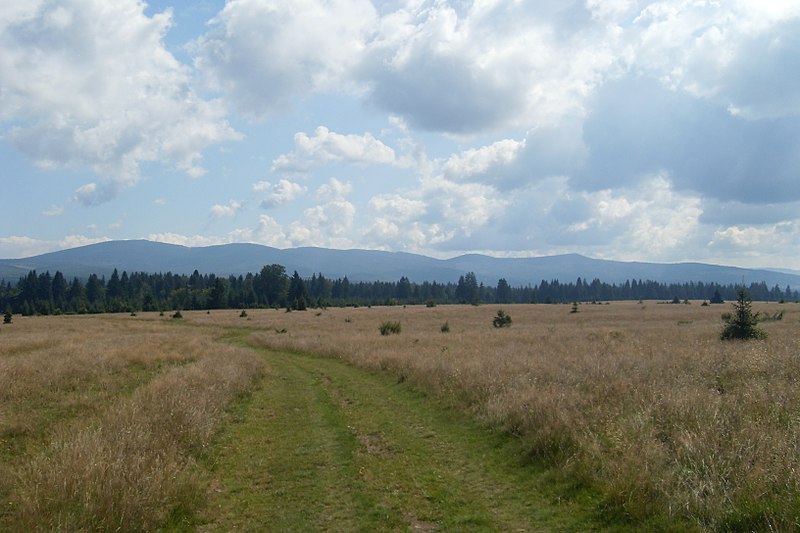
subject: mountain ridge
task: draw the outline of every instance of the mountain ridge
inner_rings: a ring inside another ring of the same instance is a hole
[[[625,262],[590,258],[576,253],[526,258],[500,258],[477,254],[467,254],[447,259],[439,259],[411,253],[356,249],[342,250],[313,247],[281,249],[250,243],[236,243],[203,247],[190,247],[144,240],[125,240],[99,243],[18,259],[0,259],[0,280],[15,282],[30,271],[60,271],[69,279],[73,277],[86,278],[92,273],[108,277],[115,268],[120,272],[171,272],[177,274],[190,274],[195,270],[201,273],[225,276],[259,272],[264,265],[277,263],[283,265],[289,273],[296,271],[305,278],[319,272],[330,278],[348,277],[351,281],[395,281],[404,276],[415,282],[453,282],[466,272],[474,272],[479,281],[493,286],[499,278],[504,278],[513,286],[538,285],[542,280],[566,282],[597,279],[610,283],[623,283],[628,280],[650,280],[663,283],[710,282],[729,284],[764,282],[771,286],[800,288],[800,274],[766,269],[751,269],[694,262],[674,263]]]

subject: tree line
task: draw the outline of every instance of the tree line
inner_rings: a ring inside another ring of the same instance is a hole
[[[278,308],[301,309],[313,307],[369,305],[519,303],[559,303],[628,300],[705,300],[716,302],[736,299],[738,286],[698,282],[664,284],[656,281],[629,280],[621,284],[611,284],[595,279],[590,282],[580,278],[573,282],[550,281],[542,280],[538,285],[512,286],[503,278],[494,285],[480,283],[473,271],[462,275],[456,283],[413,282],[404,276],[397,281],[350,282],[347,277],[331,279],[320,273],[304,279],[296,271],[290,276],[281,264],[263,266],[260,272],[226,277],[200,273],[196,270],[190,275],[168,273],[119,272],[115,269],[108,279],[92,274],[85,281],[76,277],[68,281],[60,271],[54,274],[31,271],[14,285],[10,282],[0,283],[0,309],[23,315],[41,314],[122,312],[240,308]],[[797,301],[800,297],[797,290],[775,286],[770,288],[763,281],[746,287],[751,299],[766,301]]]

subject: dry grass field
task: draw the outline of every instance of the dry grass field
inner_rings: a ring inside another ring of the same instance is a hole
[[[361,366],[394,372],[400,380],[409,380],[430,394],[447,397],[489,426],[502,428],[522,438],[531,456],[556,465],[578,483],[600,487],[609,513],[634,521],[656,516],[666,524],[678,522],[709,530],[800,530],[800,304],[754,304],[754,311],[774,313],[784,310],[784,320],[760,324],[769,335],[765,341],[720,341],[721,314],[732,310],[731,304],[717,305],[616,302],[604,305],[583,304],[574,315],[568,305],[503,306],[513,319],[511,328],[491,327],[498,305],[464,306],[329,309],[321,312],[253,311],[246,320],[229,311],[221,318],[195,314],[191,321],[259,328],[252,336],[264,345],[343,358]],[[400,321],[401,334],[381,336],[379,326],[385,321]],[[441,332],[446,322],[450,332]]]
[[[78,317],[16,318],[0,331],[0,497],[4,504],[0,510],[0,531],[148,531],[190,515],[202,500],[205,487],[194,464],[223,420],[224,407],[237,395],[247,390],[260,373],[261,358],[250,351],[213,342],[219,331],[212,328],[189,328],[162,321],[120,317]]]
[[[556,466],[578,486],[594,487],[602,493],[605,512],[613,522],[677,524],[707,530],[798,530],[800,519],[800,304],[754,304],[755,311],[784,312],[783,320],[760,324],[769,336],[763,341],[720,341],[721,314],[732,306],[616,302],[603,305],[582,304],[574,315],[568,305],[503,305],[514,321],[510,328],[492,328],[497,305],[326,309],[295,312],[250,309],[246,318],[237,311],[186,312],[182,321],[145,313],[129,316],[15,318],[13,324],[0,327],[0,493],[0,530],[113,530],[125,523],[126,529],[151,530],[191,514],[201,498],[203,483],[194,465],[225,419],[224,407],[250,387],[261,371],[260,354],[214,341],[230,332],[248,330],[252,343],[339,358],[362,367],[384,371],[468,412],[487,426],[518,436],[532,461]],[[382,337],[378,327],[385,321],[401,322],[401,333]]]

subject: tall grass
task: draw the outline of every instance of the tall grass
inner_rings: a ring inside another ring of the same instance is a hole
[[[42,436],[11,454],[11,465],[4,473],[14,480],[14,489],[5,488],[13,505],[4,511],[0,524],[22,531],[152,531],[167,522],[187,517],[202,500],[204,489],[195,461],[201,455],[223,420],[225,406],[237,395],[246,391],[261,372],[261,360],[252,352],[212,342],[212,329],[170,327],[158,322],[121,323],[117,320],[82,322],[94,335],[83,335],[83,343],[70,335],[68,318],[60,317],[41,322],[50,338],[67,340],[65,349],[42,344],[40,349],[18,350],[13,354],[2,353],[0,361],[19,378],[19,384],[5,393],[18,419],[25,415],[25,402],[42,389],[55,386],[56,393],[46,399],[54,403],[28,409],[40,422],[51,417],[40,412],[60,411],[59,403],[72,398],[68,390],[76,386],[84,391],[84,400],[98,402],[94,409],[80,408],[82,416],[63,423],[52,420]],[[150,370],[144,383],[134,369],[144,366]],[[35,333],[29,333],[27,346],[34,346]]]
[[[513,328],[491,328],[492,307],[383,308],[346,310],[350,322],[342,326],[343,310],[330,309],[318,318],[297,313],[289,317],[266,311],[251,314],[253,324],[267,328],[290,327],[288,336],[264,331],[253,336],[262,344],[346,358],[362,366],[395,372],[431,393],[451,399],[488,425],[518,435],[531,454],[560,467],[573,480],[595,486],[603,495],[606,512],[617,514],[620,520],[681,523],[714,530],[797,529],[800,519],[800,339],[797,335],[800,305],[781,306],[785,319],[763,325],[769,336],[765,341],[720,342],[721,315],[729,306],[661,305],[650,302],[583,306],[580,314],[570,314],[568,306],[508,306],[515,319]],[[374,329],[375,322],[402,319],[404,335],[381,338]],[[447,320],[452,332],[444,337],[438,325]],[[757,310],[776,311],[779,304],[759,305]]]

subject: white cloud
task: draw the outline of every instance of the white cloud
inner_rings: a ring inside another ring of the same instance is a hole
[[[240,202],[232,200],[225,204],[215,204],[210,209],[210,217],[216,219],[226,217],[233,217],[244,205]]]
[[[261,201],[261,208],[268,209],[289,203],[306,192],[307,192],[307,187],[301,185],[285,179],[281,179],[278,183],[274,184],[267,181],[256,182],[253,186],[253,191],[257,193],[266,193],[266,197]]]
[[[468,237],[476,230],[485,225],[493,218],[501,215],[508,202],[492,187],[487,185],[475,183],[457,183],[441,177],[424,180],[422,193],[428,206],[428,212],[436,212],[441,214],[441,222],[448,226],[457,228],[464,236]]]
[[[496,166],[505,166],[514,162],[525,147],[525,140],[517,141],[510,139],[504,139],[489,145],[474,149],[469,149],[459,154],[452,155],[443,165],[443,173],[448,179],[459,180],[472,176],[485,174]]]
[[[322,203],[304,210],[302,218],[291,223],[288,229],[288,238],[294,245],[307,246],[317,246],[337,248],[348,248],[353,246],[354,242],[351,235],[357,210],[354,204],[347,200],[346,196],[352,191],[352,185],[348,182],[342,182],[332,176],[327,183],[319,187],[316,193],[316,198]]]
[[[23,236],[16,236],[0,237],[0,257],[5,258],[24,258],[60,250],[72,248],[111,240],[106,237],[93,238],[80,235],[67,235],[63,239],[57,240],[41,240]]]
[[[266,215],[259,215],[257,226],[249,228],[241,228],[232,231],[223,236],[211,236],[199,235],[189,236],[173,233],[161,233],[151,234],[146,238],[149,240],[190,247],[202,247],[241,242],[247,242],[277,247],[289,247],[293,244],[287,240],[281,225],[272,218]]]
[[[64,215],[65,211],[64,207],[52,205],[41,214],[50,217],[54,217]]]
[[[272,170],[284,172],[305,172],[313,167],[329,163],[342,163],[358,165],[369,165],[373,164],[394,165],[399,163],[393,150],[368,133],[361,135],[344,135],[329,131],[326,127],[319,126],[311,137],[301,131],[294,135],[294,149],[287,154],[280,155],[272,162]]]
[[[280,0],[229,0],[225,7],[211,22],[211,31],[194,42],[195,65],[204,73],[211,86],[224,92],[241,113],[251,117],[260,118],[285,109],[295,100],[312,91],[328,89],[340,89],[347,73],[358,60],[377,17],[372,1],[364,0],[302,0],[287,2]]]
[[[667,1],[653,2],[646,6],[636,19],[631,35],[636,57],[636,68],[654,75],[669,86],[682,89],[695,96],[715,101],[739,115],[751,118],[770,118],[800,114],[800,82],[794,74],[799,66],[800,40],[796,39],[800,28],[800,4],[793,2],[735,0],[727,2],[685,2]]]
[[[635,188],[611,189],[593,192],[583,191],[566,191],[553,205],[549,212],[559,226],[556,233],[552,227],[548,232],[553,239],[561,239],[564,243],[586,247],[597,257],[640,260],[644,259],[672,261],[688,259],[686,253],[700,241],[705,230],[700,221],[703,212],[701,198],[675,191],[668,176],[658,175],[643,179]]]
[[[123,184],[118,181],[112,181],[99,184],[94,182],[88,183],[78,188],[72,198],[73,201],[78,202],[86,206],[94,206],[102,204],[114,198],[119,192]]]
[[[189,247],[201,247],[218,245],[232,242],[223,237],[205,236],[200,235],[188,236],[169,232],[164,233],[152,233],[147,236],[147,240]]]
[[[236,230],[227,235],[228,242],[251,242],[264,245],[281,248],[291,247],[293,244],[287,237],[282,226],[274,218],[263,214],[258,217],[258,223],[256,227]]]
[[[761,252],[775,253],[790,248],[795,248],[800,242],[800,221],[796,220],[774,224],[755,226],[732,226],[716,230],[708,246],[715,247],[729,247],[750,250],[757,250]]]
[[[330,201],[342,199],[352,192],[352,184],[349,182],[343,182],[334,177],[331,177],[326,184],[321,185],[316,192],[316,198],[321,201]]]
[[[204,172],[199,165],[202,150],[210,144],[238,138],[238,134],[226,122],[221,102],[201,99],[191,90],[191,73],[164,48],[163,37],[171,25],[171,14],[165,11],[148,18],[144,13],[144,4],[136,0],[122,0],[114,2],[66,0],[57,4],[50,2],[28,3],[29,9],[17,9],[0,20],[0,120],[12,125],[4,137],[43,168],[50,169],[68,166],[87,166],[104,181],[86,185],[77,191],[76,199],[90,206],[110,200],[121,190],[139,181],[139,167],[142,162],[155,161],[171,164],[193,177]]]
[[[543,1],[539,2],[477,2],[466,4],[456,2],[410,3],[382,18],[379,31],[370,43],[358,73],[359,79],[369,87],[369,98],[376,105],[404,118],[409,125],[424,129],[467,134],[492,130],[506,126],[528,127],[553,124],[566,115],[583,113],[585,98],[616,64],[612,39],[607,39],[605,25],[580,25],[581,16],[592,22],[581,4]],[[567,32],[561,33],[561,24],[572,25]]]
[[[381,194],[371,198],[368,203],[370,209],[391,220],[400,221],[407,221],[417,219],[426,213],[426,206],[424,202],[420,200],[409,199],[397,194]]]

